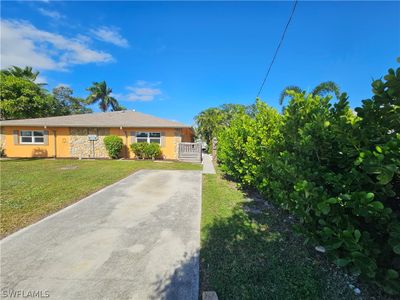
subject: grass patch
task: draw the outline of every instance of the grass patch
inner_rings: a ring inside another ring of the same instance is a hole
[[[0,181],[0,236],[2,237],[9,234],[69,205],[74,202],[102,188],[115,182],[140,169],[193,170],[201,170],[201,165],[197,164],[177,162],[170,163],[147,161],[90,160],[57,160],[28,159],[24,160],[8,160],[0,161],[1,176]]]
[[[293,221],[290,216],[263,201],[251,201],[240,191],[235,188],[232,183],[222,178],[218,175],[203,175],[203,195],[201,241],[201,291],[215,290],[220,299],[352,299],[356,297],[348,285],[352,279],[328,262],[324,256],[316,254],[315,250],[304,247],[302,238],[294,234],[291,225]]]

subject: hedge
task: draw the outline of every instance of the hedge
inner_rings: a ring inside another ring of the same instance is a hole
[[[115,159],[119,158],[120,154],[121,151],[123,146],[123,142],[122,138],[119,137],[114,135],[110,135],[105,137],[104,140],[105,147],[108,153],[110,158]]]
[[[160,145],[155,143],[151,143],[141,142],[139,143],[135,143],[131,144],[131,148],[137,158],[142,159],[155,159],[160,157],[162,153],[161,150]]]
[[[266,197],[296,215],[300,222],[297,229],[307,236],[307,241],[324,247],[328,256],[338,265],[348,267],[351,272],[367,277],[391,294],[398,294],[400,290],[400,223],[399,219],[400,181],[400,69],[390,69],[383,80],[377,80],[372,83],[373,97],[363,101],[361,106],[354,111],[350,108],[347,95],[343,93],[334,104],[330,98],[292,92],[292,99],[282,114],[257,99],[255,115],[237,114],[229,126],[219,134],[218,160],[223,171],[244,186],[256,189]]]

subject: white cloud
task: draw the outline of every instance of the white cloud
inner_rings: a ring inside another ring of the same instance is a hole
[[[130,46],[129,45],[128,41],[124,38],[123,38],[119,32],[119,29],[104,26],[99,28],[90,30],[90,31],[94,36],[97,39],[101,41],[110,43],[120,47],[126,48]]]
[[[152,83],[141,80],[140,80],[136,82],[134,86],[128,86],[127,88],[130,92],[125,96],[128,101],[152,101],[158,96],[162,95],[162,91],[158,88],[157,87],[161,82]]]
[[[68,84],[64,83],[60,83],[56,86],[55,87],[55,88],[66,87],[66,88],[70,88],[71,86]]]
[[[76,39],[82,42],[83,43],[87,43],[88,45],[91,41],[91,38],[86,35],[82,34],[81,35],[80,33],[76,35]]]
[[[64,18],[64,15],[63,15],[58,12],[54,10],[50,10],[42,8],[38,8],[38,11],[43,15],[54,19],[57,20]]]
[[[42,75],[38,75],[38,76],[35,81],[35,83],[40,84],[47,84],[48,82],[47,78],[46,77]]]
[[[120,99],[125,97],[124,95],[120,93],[115,93],[113,92],[109,95],[111,96],[117,99],[118,100],[122,100]]]
[[[87,41],[78,37],[76,38],[70,38],[54,33],[38,29],[29,22],[19,21],[1,20],[1,57],[1,68],[5,68],[13,65],[20,66],[31,66],[35,68],[50,70],[64,70],[73,65],[80,64],[108,62],[113,61],[112,55],[103,51],[99,51],[89,48]]]

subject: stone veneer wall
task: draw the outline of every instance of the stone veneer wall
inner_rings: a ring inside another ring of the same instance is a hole
[[[1,127],[0,130],[0,145],[1,151],[0,149],[0,154],[5,155],[4,151],[6,144],[5,134],[3,132],[3,127]]]
[[[82,158],[108,158],[108,154],[103,141],[105,136],[109,135],[109,129],[103,128],[70,128],[70,153],[71,157]],[[97,135],[97,141],[94,142],[94,157],[93,154],[93,142],[88,140],[88,134],[93,134]]]

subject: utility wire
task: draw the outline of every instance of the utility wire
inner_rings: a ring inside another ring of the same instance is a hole
[[[270,64],[266,74],[263,80],[259,90],[257,94],[257,99],[261,93],[265,83],[268,77],[271,70],[273,64],[276,58],[283,41],[287,30],[290,23],[295,12],[298,1],[296,0],[294,0],[294,3],[291,14],[285,27],[282,35],[278,45],[276,49],[272,60]]]

